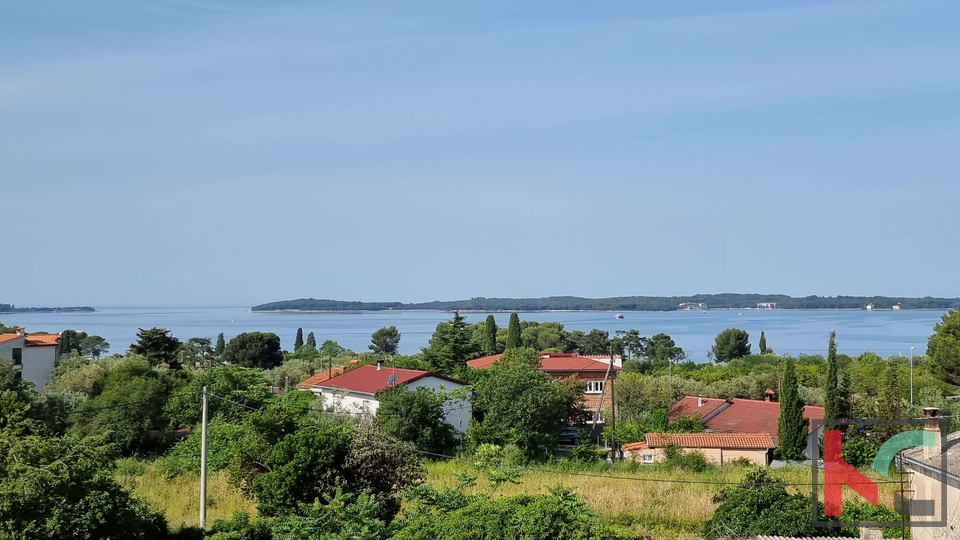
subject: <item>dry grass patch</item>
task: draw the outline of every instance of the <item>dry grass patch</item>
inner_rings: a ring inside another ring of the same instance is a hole
[[[655,539],[686,539],[699,538],[697,531],[712,516],[716,506],[711,499],[724,486],[715,484],[670,482],[670,481],[725,482],[741,482],[749,469],[730,467],[712,468],[702,473],[694,473],[649,465],[639,470],[628,467],[611,467],[604,471],[590,474],[624,477],[615,478],[535,471],[526,471],[518,485],[506,484],[493,491],[492,496],[507,496],[521,494],[547,494],[550,487],[561,485],[575,489],[589,506],[610,522],[623,527],[637,534],[646,534]],[[449,461],[428,463],[428,481],[436,486],[452,487],[456,485],[456,475],[464,470],[466,463]],[[770,469],[773,475],[789,484],[810,484],[811,472],[809,468]],[[893,484],[881,484],[881,502],[892,507]],[[809,487],[789,487],[791,491],[809,494]],[[485,487],[474,487],[472,492],[491,492]],[[855,495],[850,492],[845,494],[854,500]],[[875,474],[870,477],[883,480]]]
[[[145,466],[144,473],[135,476],[117,475],[116,479],[120,485],[131,491],[134,496],[149,503],[153,509],[163,513],[172,529],[198,525],[199,517],[199,475],[183,475],[173,478],[169,478],[159,472],[153,463]],[[207,519],[209,523],[219,520],[230,520],[236,511],[243,511],[252,515],[256,514],[256,502],[246,497],[243,492],[231,485],[226,474],[221,471],[208,476],[208,498]]]

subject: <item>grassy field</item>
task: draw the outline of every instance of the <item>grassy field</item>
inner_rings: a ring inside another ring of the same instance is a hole
[[[560,485],[575,489],[593,509],[611,523],[635,533],[648,535],[656,540],[700,538],[696,531],[711,517],[716,505],[710,500],[723,485],[695,483],[680,483],[671,481],[740,482],[746,473],[747,469],[728,467],[715,467],[699,474],[650,466],[638,468],[625,464],[586,476],[540,471],[525,471],[520,484],[506,484],[492,492],[492,496],[507,496],[525,493],[544,494],[552,487]],[[198,523],[199,479],[197,475],[186,475],[171,479],[159,473],[155,465],[148,464],[132,474],[117,474],[117,480],[137,497],[148,502],[155,509],[165,514],[171,527],[194,526]],[[208,522],[231,518],[235,511],[244,511],[255,516],[257,504],[229,483],[226,473],[210,475]],[[456,476],[465,470],[465,463],[454,461],[427,463],[427,481],[438,487],[451,487],[457,484]],[[790,484],[810,484],[809,468],[772,469],[772,474]],[[881,484],[881,502],[891,508],[894,484]],[[809,493],[809,487],[790,487],[794,492]],[[475,487],[472,492],[490,492],[489,488]],[[850,492],[844,496],[856,497]]]
[[[176,529],[186,526],[197,526],[199,518],[199,475],[184,475],[171,479],[159,473],[155,465],[149,463],[140,474],[134,476],[117,474],[117,481],[132,492],[134,496],[149,503],[152,507],[165,515],[171,528]],[[209,523],[219,520],[229,520],[236,511],[245,511],[253,515],[257,514],[255,501],[245,497],[243,493],[231,485],[225,473],[219,472],[208,476],[208,500],[207,519]]]
[[[699,538],[697,531],[711,517],[716,506],[710,499],[723,485],[679,483],[669,481],[692,480],[707,482],[739,482],[744,478],[747,469],[730,467],[716,467],[699,474],[648,466],[637,471],[635,467],[614,468],[595,474],[627,477],[623,479],[534,471],[526,472],[518,485],[509,484],[501,486],[494,492],[493,496],[506,496],[524,493],[545,494],[549,488],[559,485],[575,489],[593,509],[610,522],[638,534],[646,534],[655,539],[684,539]],[[456,485],[456,475],[464,469],[463,462],[436,462],[428,465],[428,481],[435,485],[450,487]],[[810,468],[771,469],[772,474],[788,483],[810,484]],[[892,507],[893,486],[884,483],[881,487],[881,503]],[[791,491],[809,494],[809,488],[791,487]],[[476,491],[490,491],[483,488],[472,488]],[[850,492],[844,496],[856,497]]]

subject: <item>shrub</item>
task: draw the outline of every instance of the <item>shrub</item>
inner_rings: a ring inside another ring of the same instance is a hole
[[[666,447],[664,450],[667,458],[664,463],[667,467],[689,471],[689,472],[700,473],[706,471],[711,466],[702,452],[698,451],[685,451],[676,447]]]

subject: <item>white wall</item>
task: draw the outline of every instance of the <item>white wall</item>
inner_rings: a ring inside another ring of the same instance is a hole
[[[22,378],[34,383],[37,390],[41,391],[49,381],[53,369],[56,365],[59,357],[60,347],[51,345],[45,346],[29,346],[24,348],[23,355],[23,365]]]
[[[324,407],[357,415],[364,414],[374,415],[379,407],[379,402],[374,395],[327,388],[314,388],[310,390],[322,397]],[[468,400],[453,400],[447,402],[445,406],[445,421],[457,430],[460,434],[464,434],[469,426],[469,422],[472,416],[472,407]],[[407,388],[412,389],[423,387],[436,391],[452,391],[462,387],[462,385],[435,377],[425,377],[410,384]]]
[[[472,414],[472,407],[469,401],[465,400],[450,400],[445,405],[445,421],[456,429],[461,435],[466,433]],[[411,389],[420,387],[424,387],[436,391],[445,391],[449,392],[463,387],[463,385],[431,376],[413,382],[410,386]]]
[[[23,361],[26,362],[26,355],[25,336],[23,336],[0,344],[0,359],[8,361],[12,361],[14,348],[19,348],[23,349]],[[16,370],[21,368],[14,367],[15,371]]]

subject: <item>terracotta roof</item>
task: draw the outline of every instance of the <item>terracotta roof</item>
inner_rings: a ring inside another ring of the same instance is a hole
[[[547,372],[568,371],[607,371],[609,363],[596,360],[586,356],[580,356],[575,353],[555,353],[541,352],[540,370]],[[501,360],[503,355],[499,354],[474,359],[467,362],[470,367],[476,369],[484,369]],[[612,369],[619,370],[622,368],[616,366]]]
[[[705,419],[709,418],[711,413],[727,403],[725,400],[714,398],[702,398],[694,396],[686,396],[675,404],[668,413],[668,417],[672,422],[677,416],[696,414]],[[702,399],[702,405],[700,404]]]
[[[299,387],[308,388],[317,385],[331,378],[329,370],[324,370],[317,373],[311,377],[297,384],[298,389]],[[333,377],[342,374],[344,370],[344,366],[337,366],[332,369]]]
[[[602,362],[589,358],[570,353],[555,354],[545,353],[549,355],[542,356],[540,363],[540,369],[547,372],[558,371],[601,371],[606,372],[609,368],[610,364],[606,362]],[[622,368],[614,366],[612,370],[619,370]]]
[[[675,446],[689,448],[772,448],[776,446],[770,434],[766,433],[647,433],[646,442],[651,448],[669,446]]]
[[[55,346],[59,344],[60,338],[60,334],[41,334],[37,335],[27,335],[25,343],[28,346]]]
[[[378,370],[376,366],[364,365],[315,385],[324,388],[332,388],[343,389],[362,393],[373,394],[388,387],[387,381],[392,374],[396,373],[396,384],[409,383],[429,376],[441,379],[461,385],[465,385],[466,383],[443,375],[425,371],[385,367]],[[305,381],[297,386],[305,385]]]
[[[18,338],[25,337],[25,336],[14,333],[5,333],[0,335],[0,343],[2,343],[13,340]]]
[[[622,445],[622,450],[625,452],[631,452],[645,450],[650,449],[646,442],[633,442],[631,443],[627,443]]]
[[[704,419],[707,431],[737,433],[764,433],[777,434],[780,407],[778,402],[734,398],[728,401],[713,398],[704,398],[705,405],[698,407],[698,397],[688,396],[677,403],[668,413],[668,418],[672,420],[683,414],[697,413]],[[823,418],[824,412],[823,407],[804,406],[803,416],[809,420]]]
[[[493,355],[479,358],[468,361],[467,365],[474,369],[484,369],[497,362],[502,358],[502,354]]]

